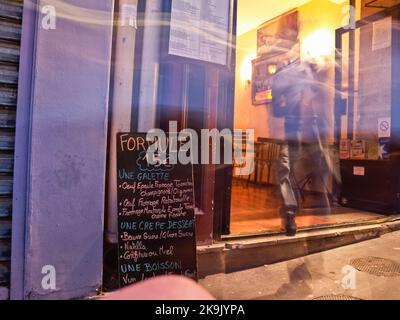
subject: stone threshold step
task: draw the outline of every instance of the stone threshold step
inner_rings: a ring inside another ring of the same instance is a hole
[[[199,277],[203,277],[213,274],[234,272],[288,260],[331,249],[379,237],[384,234],[398,230],[400,230],[400,221],[395,221],[370,225],[364,225],[349,227],[338,227],[322,229],[311,231],[301,231],[294,237],[288,237],[284,235],[275,235],[269,236],[227,240],[207,246],[197,246]]]

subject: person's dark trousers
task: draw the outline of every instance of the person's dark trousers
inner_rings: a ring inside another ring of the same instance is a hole
[[[280,153],[280,161],[278,175],[279,183],[282,199],[281,215],[282,215],[284,227],[287,235],[292,236],[296,234],[297,228],[295,218],[299,210],[299,205],[294,186],[293,187],[294,169],[300,155],[300,141],[298,132],[292,132],[286,136],[291,137],[281,146]]]

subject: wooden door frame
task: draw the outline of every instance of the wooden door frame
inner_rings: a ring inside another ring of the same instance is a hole
[[[229,33],[231,37],[229,41],[230,47],[228,58],[228,71],[225,79],[221,73],[218,80],[219,94],[212,125],[208,125],[209,128],[217,128],[218,130],[229,129],[233,132],[234,128],[234,108],[235,86],[236,62],[236,41],[237,37],[236,33],[237,25],[237,0],[231,0],[230,25]],[[213,229],[213,239],[217,241],[221,240],[222,236],[230,233],[231,198],[233,167],[231,164],[222,164],[214,166],[214,187],[216,191],[213,195],[212,200],[214,204]],[[225,88],[220,90],[225,84]]]
[[[186,123],[187,118],[184,113],[188,111],[186,92],[188,87],[188,80],[187,73],[191,65],[196,65],[204,67],[205,73],[203,124],[204,129],[233,129],[234,99],[236,52],[236,30],[237,0],[230,0],[229,33],[227,62],[224,66],[202,61],[198,61],[184,57],[170,56],[168,52],[169,27],[167,24],[162,32],[162,38],[160,64],[160,74],[164,78],[164,85],[159,85],[159,107],[157,121],[163,129],[167,126],[165,120],[176,120],[180,129]],[[205,165],[201,177],[201,196],[200,204],[203,214],[196,215],[196,230],[197,244],[202,245],[210,244],[215,240],[219,240],[223,234],[229,233],[230,199],[231,178],[233,169],[231,165],[225,166],[209,164]],[[167,13],[171,11],[171,3],[166,1],[163,11]],[[181,94],[170,94],[173,93],[181,92]],[[213,148],[210,144],[210,153]],[[165,80],[172,76],[168,81]]]

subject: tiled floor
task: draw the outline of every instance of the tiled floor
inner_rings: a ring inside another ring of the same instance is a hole
[[[258,186],[251,183],[248,186],[245,182],[235,181],[232,188],[231,217],[231,234],[239,234],[263,232],[272,232],[281,230],[281,219],[279,214],[280,200],[279,192],[276,187]],[[295,220],[299,228],[303,228],[336,224],[359,222],[384,218],[385,216],[353,209],[340,207],[331,208],[330,207],[318,209],[303,209]],[[305,205],[316,200],[309,197],[306,200]]]

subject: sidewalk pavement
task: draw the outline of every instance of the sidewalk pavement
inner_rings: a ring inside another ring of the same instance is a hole
[[[199,283],[218,299],[233,300],[263,299],[267,300],[284,299],[291,299],[310,300],[332,295],[337,296],[343,295],[347,297],[370,300],[376,300],[389,299],[400,300],[400,265],[396,266],[399,272],[397,277],[377,276],[348,267],[350,260],[369,256],[390,259],[400,264],[400,230],[382,236],[378,238],[334,249],[300,258],[261,267],[233,273],[212,275],[200,280]]]

